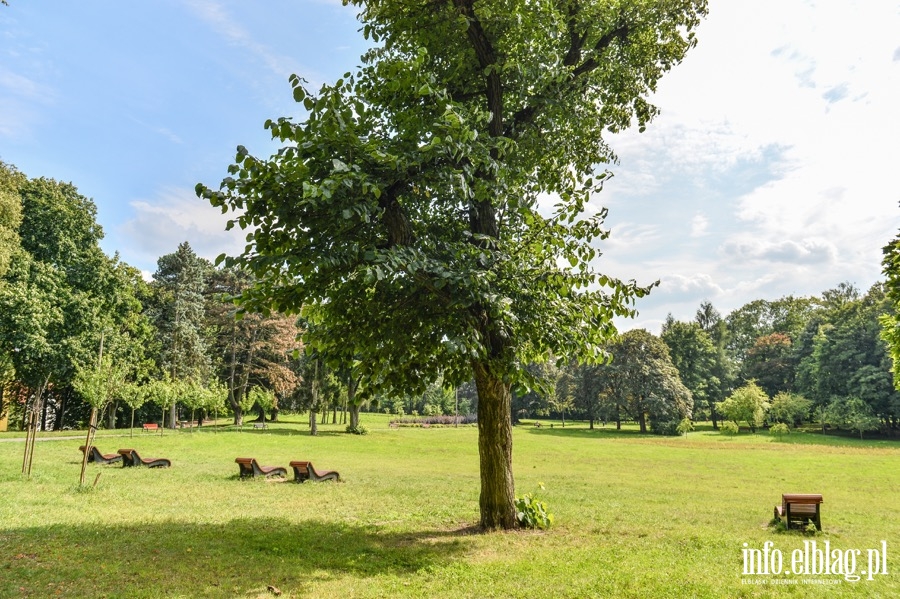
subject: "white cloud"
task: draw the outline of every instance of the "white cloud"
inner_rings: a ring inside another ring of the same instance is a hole
[[[654,274],[705,272],[721,287],[720,301],[730,304],[728,311],[756,298],[816,294],[848,278],[865,288],[880,277],[881,247],[895,236],[900,222],[900,190],[894,180],[897,142],[900,130],[895,108],[900,104],[900,49],[896,48],[900,17],[895,2],[812,3],[801,0],[761,0],[751,3],[710,0],[710,14],[698,32],[699,44],[681,64],[663,78],[654,100],[663,112],[643,135],[630,131],[609,140],[622,161],[611,184],[610,220],[626,217],[631,230],[655,231],[656,260],[648,261],[647,253],[617,242],[616,224],[607,256],[616,270]],[[650,295],[646,310],[638,305],[647,318],[660,320],[669,306],[657,306]],[[691,216],[689,235],[672,224]],[[653,189],[642,189],[645,180],[657,183]]]
[[[695,238],[705,236],[709,225],[709,221],[707,217],[701,213],[697,213],[692,219],[691,224],[690,237]]]
[[[726,255],[738,260],[755,260],[796,264],[827,264],[835,261],[837,252],[833,244],[823,239],[810,238],[799,240],[786,240],[774,243],[763,241],[748,240],[740,241],[729,241],[724,245],[723,250]]]
[[[145,265],[154,264],[160,256],[174,252],[181,242],[188,241],[193,249],[199,256],[212,260],[222,253],[237,255],[243,251],[245,244],[245,233],[236,228],[225,232],[226,223],[231,217],[231,213],[224,215],[218,210],[197,197],[192,190],[180,189],[165,189],[153,200],[137,200],[130,203],[136,215],[121,226],[117,234],[128,239],[128,246],[135,256],[123,256],[127,261]]]
[[[675,295],[686,296],[690,298],[698,298],[698,302],[704,298],[713,298],[722,294],[723,290],[710,274],[702,273],[691,275],[673,274],[664,276],[660,281],[659,292],[670,296]]]

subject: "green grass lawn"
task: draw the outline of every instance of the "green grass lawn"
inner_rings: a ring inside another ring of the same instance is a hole
[[[2,441],[22,434],[0,433],[0,597],[273,597],[269,585],[281,591],[281,597],[819,597],[823,596],[900,597],[900,445],[800,433],[778,441],[766,434],[727,437],[706,429],[676,439],[640,435],[630,428],[617,433],[611,426],[590,431],[582,424],[515,428],[514,449],[517,495],[536,490],[540,482],[557,523],[549,531],[473,534],[478,515],[477,431],[474,427],[390,429],[385,416],[362,414],[368,436],[346,435],[339,426],[323,425],[319,437],[309,437],[303,418],[271,425],[269,431],[165,431],[165,436],[102,430],[95,443],[104,454],[132,446],[145,457],[170,457],[173,468],[148,470],[89,464],[88,489],[78,489],[81,439],[38,441],[30,481],[20,475],[24,443]],[[812,540],[841,550],[862,549],[856,572],[866,568],[866,549],[888,546],[888,574],[848,583],[843,576],[791,577],[798,584],[776,585],[784,576],[742,576],[744,543],[757,550],[771,540],[789,568],[791,552]],[[822,492],[824,533],[813,538],[767,529],[773,506],[784,492]],[[309,459],[319,468],[339,470],[346,482],[314,484],[238,480],[235,456],[256,457],[261,464],[286,466],[290,460]],[[807,579],[839,580],[838,584],[800,584]]]

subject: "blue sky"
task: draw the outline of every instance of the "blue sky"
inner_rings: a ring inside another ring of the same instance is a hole
[[[880,278],[881,249],[900,227],[900,187],[895,180],[900,158],[900,5],[884,0],[830,2],[794,0],[710,1],[710,16],[699,29],[699,46],[663,80],[654,100],[663,112],[642,135],[632,130],[609,139],[619,156],[613,178],[593,202],[608,207],[612,237],[601,246],[600,270],[621,278],[662,284],[638,305],[640,317],[622,327],[645,326],[655,333],[667,313],[688,320],[702,300],[710,300],[724,314],[754,299],[816,294],[847,280],[864,289]],[[32,177],[46,176],[74,183],[98,205],[98,218],[106,233],[103,248],[148,273],[155,270],[156,259],[186,240],[204,257],[242,250],[242,236],[224,231],[224,218],[193,195],[195,183],[218,184],[240,143],[261,156],[276,149],[261,125],[268,118],[299,115],[287,79],[294,72],[315,85],[354,69],[365,46],[352,10],[333,0],[272,0],[262,3],[210,0],[47,2],[12,0],[0,10],[0,158]]]

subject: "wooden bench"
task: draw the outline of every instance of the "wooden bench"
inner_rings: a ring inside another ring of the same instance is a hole
[[[119,449],[118,452],[122,457],[123,467],[133,467],[146,466],[150,468],[167,468],[171,466],[171,460],[164,458],[142,458],[135,449],[128,448],[126,449]]]
[[[315,482],[320,482],[328,480],[340,481],[339,473],[335,471],[329,471],[317,472],[310,461],[291,461],[289,465],[291,466],[294,472],[294,481],[302,483],[308,480]]]
[[[95,446],[91,446],[88,454],[87,461],[102,464],[108,464],[118,462],[122,460],[123,456],[117,453],[115,454],[102,454]],[[85,451],[85,445],[78,447],[84,453]]]
[[[268,429],[268,425],[266,423],[262,422],[257,422],[253,423],[253,428],[256,429]]]
[[[157,431],[159,427],[158,424],[154,423],[146,423],[144,424],[143,424],[142,428],[144,432],[153,431]]]
[[[804,525],[808,522],[813,522],[818,530],[822,531],[821,522],[820,507],[823,502],[823,498],[821,494],[782,494],[782,505],[776,505],[774,509],[774,518],[784,519],[787,529],[791,528],[792,523],[797,523],[799,527]]]
[[[240,478],[262,476],[267,478],[274,476],[287,477],[287,469],[279,466],[263,466],[259,465],[255,458],[236,458],[235,461],[239,467]]]

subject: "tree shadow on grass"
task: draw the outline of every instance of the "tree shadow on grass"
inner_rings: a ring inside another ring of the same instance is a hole
[[[861,440],[858,435],[851,435],[823,434],[816,432],[795,432],[790,434],[775,437],[775,442],[786,444],[801,445],[823,445],[839,447],[861,447],[900,449],[900,440],[892,440],[888,438],[866,438]]]
[[[323,430],[319,430],[316,435],[310,435],[308,428],[304,429],[300,428],[295,429],[287,428],[270,428],[261,430],[257,429],[247,429],[246,426],[242,432],[235,429],[227,432],[252,435],[297,436],[314,437],[326,437],[339,436],[348,437],[351,435],[345,431]]]
[[[648,434],[643,434],[638,430],[617,430],[614,425],[605,427],[596,427],[592,429],[580,427],[565,427],[555,426],[552,428],[546,425],[541,427],[531,427],[526,429],[529,433],[539,435],[562,436],[576,438],[607,438],[620,437],[633,438],[644,436],[653,436]]]
[[[221,524],[186,524],[178,521],[125,525],[110,524],[38,527],[0,531],[0,596],[15,596],[156,597],[160,596],[197,597],[239,596],[251,592],[265,592],[269,585],[305,596],[315,583],[349,576],[360,580],[379,575],[412,575],[428,567],[462,557],[467,546],[463,538],[472,531],[385,532],[374,527],[321,521],[291,522],[286,519],[244,518]]]

